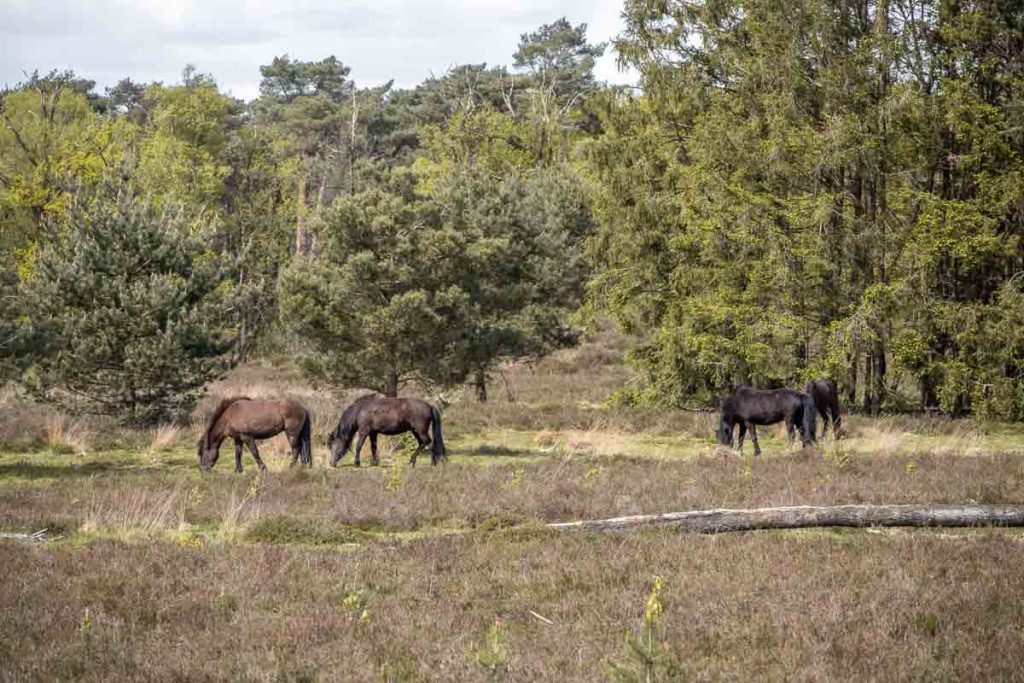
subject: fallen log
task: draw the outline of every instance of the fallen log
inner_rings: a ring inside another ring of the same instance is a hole
[[[33,533],[21,532],[0,532],[0,538],[6,538],[18,540],[35,541],[40,541],[47,540],[46,534],[50,529],[43,529]]]
[[[841,505],[837,506],[803,506],[745,509],[718,509],[631,516],[599,520],[588,520],[547,524],[549,528],[560,530],[622,530],[650,526],[672,526],[690,532],[707,534],[765,529],[788,529],[814,527],[979,527],[983,526],[1024,527],[1024,506],[1006,505]]]

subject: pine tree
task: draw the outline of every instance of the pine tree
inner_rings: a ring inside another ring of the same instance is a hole
[[[457,236],[440,229],[431,205],[414,195],[407,181],[405,191],[393,186],[379,187],[338,199],[319,230],[320,252],[295,260],[282,273],[279,285],[280,308],[284,327],[294,332],[302,352],[302,366],[312,380],[325,384],[368,387],[389,396],[396,396],[401,386],[411,381],[446,383],[450,378],[446,362],[453,339],[459,334],[464,296],[446,276],[461,257]]]
[[[229,303],[221,288],[226,270],[218,258],[205,248],[203,235],[179,207],[166,206],[160,211],[125,187],[107,188],[93,196],[78,196],[68,210],[66,224],[48,224],[49,240],[39,251],[31,275],[23,285],[23,308],[29,319],[34,359],[25,376],[27,386],[40,398],[60,403],[72,411],[110,414],[136,425],[185,415],[204,385],[221,374],[232,334],[221,326]]]

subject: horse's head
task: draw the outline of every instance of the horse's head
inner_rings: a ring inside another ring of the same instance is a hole
[[[206,446],[205,438],[200,438],[197,444],[198,463],[201,470],[205,472],[210,471],[213,466],[217,461],[219,453],[219,449]]]
[[[328,436],[327,445],[331,455],[331,459],[330,463],[332,467],[336,467],[338,463],[344,455],[348,445],[342,437],[336,432],[332,431]]]
[[[720,417],[719,426],[717,432],[717,439],[719,444],[731,448],[733,444],[733,432],[732,425],[728,419],[727,421],[724,410],[723,411]]]

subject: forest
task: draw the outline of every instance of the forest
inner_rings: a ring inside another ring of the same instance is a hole
[[[922,410],[1003,420],[1024,419],[1024,10],[1013,0],[626,1],[626,30],[609,45],[590,42],[586,25],[559,19],[522,35],[508,65],[462,64],[409,89],[361,85],[339,55],[306,62],[280,54],[259,67],[261,95],[248,103],[221,93],[214,76],[188,64],[175,84],[123,81],[100,92],[86,73],[34,72],[0,94],[0,267],[0,379],[18,382],[30,395],[76,413],[102,413],[139,426],[187,415],[206,386],[233,366],[259,359],[292,358],[316,386],[368,388],[393,396],[412,386],[438,389],[467,385],[484,402],[500,362],[545,357],[608,320],[637,340],[626,356],[636,377],[608,399],[622,406],[709,406],[733,385],[793,386],[811,377],[833,377],[848,405],[872,413]],[[594,79],[594,60],[611,49],[641,76],[639,87],[610,86]]]

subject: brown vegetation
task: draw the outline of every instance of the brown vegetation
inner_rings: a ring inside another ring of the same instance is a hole
[[[447,467],[407,467],[396,450],[413,446],[396,438],[382,449],[382,468],[326,467],[325,439],[347,397],[305,388],[288,372],[248,366],[215,388],[217,394],[294,395],[314,411],[315,468],[299,472],[267,447],[269,474],[199,473],[192,444],[215,395],[196,412],[193,426],[134,433],[85,418],[76,425],[90,436],[88,449],[51,448],[47,429],[56,414],[7,395],[3,408],[23,421],[0,426],[0,528],[23,531],[49,528],[48,542],[1,541],[0,679],[20,679],[479,680],[595,680],[633,665],[623,636],[640,632],[653,575],[664,577],[656,669],[661,678],[795,678],[799,679],[1016,678],[1024,644],[1019,628],[1024,587],[1021,536],[1012,530],[750,532],[706,539],[663,529],[609,535],[545,532],[540,523],[683,510],[841,504],[1024,504],[1024,456],[1019,429],[1011,425],[903,417],[848,420],[849,440],[825,440],[818,449],[786,451],[783,438],[762,437],[767,457],[756,459],[713,446],[714,417],[704,412],[612,409],[599,402],[628,379],[613,346],[599,340],[539,363],[505,368],[512,399],[497,389],[484,407],[456,394],[445,395],[445,431],[453,458]]]
[[[665,577],[664,610],[659,637],[669,655],[659,667],[669,677],[896,680],[909,678],[1016,679],[1024,647],[1020,625],[1024,573],[1006,570],[1024,562],[1024,544],[1000,532],[974,532],[949,536],[927,532],[874,536],[828,532],[697,537],[660,531],[625,536],[498,533],[339,549],[199,543],[128,544],[105,541],[78,547],[4,544],[0,568],[7,580],[0,594],[0,660],[9,678],[336,680],[482,680],[492,673],[478,648],[498,619],[505,649],[504,674],[511,680],[601,680],[613,659],[624,657],[624,633],[638,630],[652,574]]]

